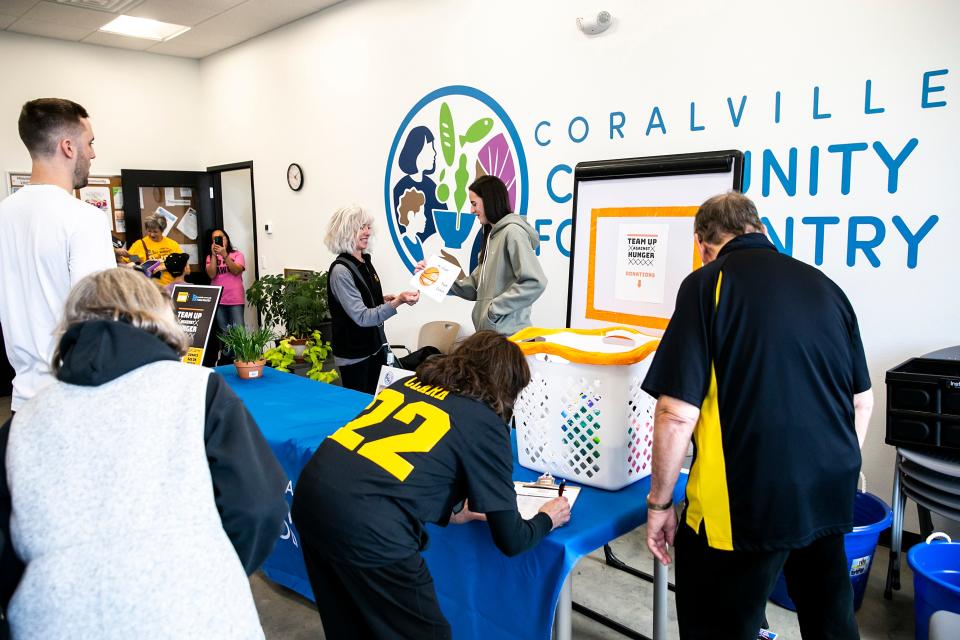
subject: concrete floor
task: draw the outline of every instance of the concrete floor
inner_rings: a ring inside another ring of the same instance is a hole
[[[573,592],[574,600],[648,636],[652,633],[652,585],[623,572],[606,566],[600,550],[581,560],[574,571]],[[882,598],[888,555],[887,548],[879,547],[876,554],[862,608],[857,615],[863,640],[908,640],[914,638],[913,601],[913,579],[909,567],[904,566],[901,578],[902,590],[895,593],[892,602]],[[296,594],[274,584],[258,572],[250,581],[267,640],[316,640],[324,637],[319,617],[312,603]],[[615,554],[628,564],[652,572],[652,558],[646,548],[644,528],[640,528],[616,540],[612,545]],[[796,614],[769,602],[766,613],[771,627],[782,640],[800,640]],[[624,637],[578,613],[573,613],[573,637],[579,640],[612,640]],[[669,603],[670,638],[679,637],[672,598]]]
[[[573,599],[649,636],[652,632],[651,612],[652,602],[652,585],[625,573],[606,566],[601,549],[580,561],[574,571]],[[882,598],[888,555],[887,548],[879,547],[875,556],[863,605],[857,615],[863,640],[908,640],[914,637],[912,573],[904,561],[901,578],[902,590],[895,593],[892,602]],[[313,603],[286,589],[273,584],[259,572],[251,578],[251,586],[267,640],[320,640],[324,637],[320,620]],[[644,528],[640,528],[614,541],[612,547],[616,555],[628,564],[646,571],[652,571],[652,558],[646,548]],[[767,609],[767,617],[773,631],[777,632],[781,640],[800,640],[796,614],[769,602]],[[625,637],[577,613],[573,613],[573,637],[579,640],[613,640]],[[0,425],[9,417],[10,397],[0,397]],[[669,637],[678,637],[672,596],[669,605],[670,624]]]

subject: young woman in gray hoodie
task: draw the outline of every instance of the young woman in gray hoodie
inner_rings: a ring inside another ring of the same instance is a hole
[[[486,175],[479,178],[469,186],[471,209],[483,226],[484,238],[478,265],[471,274],[457,281],[450,290],[453,294],[464,299],[476,301],[471,315],[476,331],[492,330],[505,335],[510,335],[530,325],[530,311],[533,304],[542,294],[547,284],[547,278],[535,253],[539,243],[538,234],[521,216],[513,213],[505,184],[496,176]]]

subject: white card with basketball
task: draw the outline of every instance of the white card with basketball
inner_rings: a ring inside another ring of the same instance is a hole
[[[437,302],[442,302],[446,299],[446,295],[461,272],[460,266],[455,265],[438,255],[432,255],[425,263],[425,268],[414,275],[410,282],[411,286]]]

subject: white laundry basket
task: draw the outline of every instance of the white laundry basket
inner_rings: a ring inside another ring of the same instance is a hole
[[[510,337],[525,353],[531,372],[531,383],[520,393],[515,409],[519,462],[526,468],[548,473],[581,484],[615,491],[650,474],[655,400],[640,388],[659,343],[659,338],[623,326],[592,330],[527,328]]]

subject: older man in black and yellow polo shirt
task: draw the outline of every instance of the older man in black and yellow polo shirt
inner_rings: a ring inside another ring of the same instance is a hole
[[[765,235],[754,204],[740,193],[729,193],[708,199],[695,216],[696,241],[705,266],[686,277],[678,293],[675,312],[642,388],[657,398],[652,485],[648,499],[648,546],[661,562],[670,563],[667,545],[676,545],[677,607],[681,638],[755,639],[763,619],[766,600],[783,568],[804,637],[858,638],[842,536],[852,528],[854,495],[861,462],[860,451],[873,404],[871,386],[855,313],[841,289],[817,269],[776,251]],[[687,505],[679,521],[669,501],[691,436],[696,448],[687,488]]]

